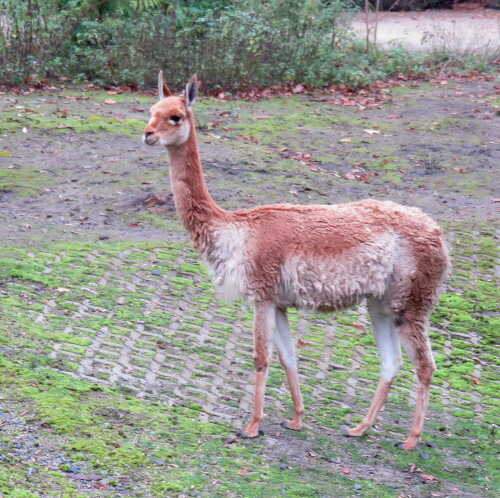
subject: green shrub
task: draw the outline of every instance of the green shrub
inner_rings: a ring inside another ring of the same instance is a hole
[[[17,84],[27,81],[34,85],[51,76],[66,76],[77,80],[91,80],[98,85],[115,84],[154,85],[159,68],[164,70],[169,84],[179,90],[194,72],[198,73],[207,90],[230,89],[245,86],[268,86],[285,82],[304,83],[315,87],[335,83],[356,87],[398,74],[420,74],[443,65],[468,71],[486,68],[480,57],[474,60],[444,51],[427,56],[410,54],[402,48],[382,51],[353,36],[349,29],[349,17],[352,11],[351,0],[214,0],[132,0],[0,0],[0,81]]]
[[[63,52],[70,37],[84,14],[78,6],[74,5],[67,9],[62,8],[57,2],[30,0],[19,1],[13,0],[0,0],[0,81],[12,83],[20,83],[26,80],[36,84],[50,74],[50,64]]]

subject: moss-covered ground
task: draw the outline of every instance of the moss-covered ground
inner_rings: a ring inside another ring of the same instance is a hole
[[[299,345],[299,366],[306,408],[306,427],[299,433],[286,431],[278,424],[292,412],[282,368],[273,363],[267,387],[265,437],[250,441],[235,438],[235,432],[247,421],[252,405],[252,311],[240,303],[218,302],[202,263],[190,247],[175,214],[169,193],[165,151],[142,147],[140,137],[152,97],[70,89],[22,95],[0,94],[3,118],[0,126],[0,346],[0,495],[12,497],[137,496],[331,496],[495,496],[498,488],[499,356],[497,208],[498,125],[494,120],[495,84],[477,82],[445,85],[431,83],[384,90],[390,98],[375,105],[340,106],[317,94],[252,102],[203,99],[196,106],[201,151],[210,190],[218,203],[229,209],[274,202],[333,203],[373,196],[422,207],[441,223],[450,243],[454,267],[433,317],[430,332],[437,366],[424,436],[416,451],[404,452],[393,445],[407,433],[413,409],[414,376],[407,358],[376,426],[360,440],[341,437],[340,426],[361,420],[378,380],[378,359],[364,307],[330,316],[291,312],[290,321]]]

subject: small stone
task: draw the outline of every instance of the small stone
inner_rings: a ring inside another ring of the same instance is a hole
[[[355,483],[354,485],[354,489],[359,490],[363,489],[362,488],[362,485],[358,483]]]
[[[151,271],[151,274],[154,275],[162,275],[161,270],[157,269],[155,269]]]
[[[165,465],[165,462],[162,460],[156,459],[151,460],[157,465],[161,466]]]
[[[426,460],[430,459],[430,455],[426,453],[422,452],[418,454],[422,459]]]
[[[281,463],[279,465],[280,470],[287,470],[288,467],[285,464]]]

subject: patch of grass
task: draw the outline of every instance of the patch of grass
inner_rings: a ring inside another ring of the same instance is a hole
[[[70,130],[76,133],[84,133],[88,132],[97,133],[108,133],[116,135],[121,135],[135,137],[142,135],[145,124],[143,120],[133,119],[120,119],[98,115],[78,116],[69,116],[61,117],[51,114],[29,114],[24,115],[7,115],[0,124],[0,134],[17,132],[24,128],[43,130],[49,130],[55,133],[64,133]]]

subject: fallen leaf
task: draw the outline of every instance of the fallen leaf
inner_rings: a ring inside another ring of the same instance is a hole
[[[351,323],[346,326],[350,326],[361,330],[366,330],[366,326],[362,324],[352,323]]]
[[[314,452],[310,450],[306,453],[310,456],[313,457],[317,457],[318,455]]]
[[[364,129],[366,130],[362,130],[366,133],[371,135],[376,134],[380,134],[380,131],[379,130],[369,129]]]
[[[166,203],[166,197],[161,195],[155,195],[148,197],[143,203],[143,205],[147,207],[155,205],[162,205]]]
[[[416,472],[415,471],[416,467],[416,465],[417,464],[413,463],[409,465],[409,469],[408,469],[410,473]]]
[[[308,344],[302,339],[298,339],[297,344],[298,342],[298,346],[303,347],[304,347]]]
[[[120,448],[120,444],[119,444],[115,442],[110,441],[106,441],[105,444],[111,446],[115,448]]]
[[[350,138],[343,138],[338,141],[340,142],[345,143],[349,143],[353,140]]]
[[[341,470],[344,474],[350,474],[350,470],[346,467],[341,467],[340,471]]]
[[[480,381],[476,378],[475,377],[471,377],[471,382],[477,385],[480,385]]]
[[[0,156],[11,156],[11,152],[7,151],[0,151]]]
[[[304,86],[302,84],[298,84],[293,88],[292,93],[295,94],[300,93],[304,91]]]
[[[434,481],[437,479],[434,476],[426,474],[421,474],[421,477],[427,481]]]
[[[344,175],[344,179],[351,180],[355,180],[357,179],[356,175],[355,175],[351,173],[348,173]]]
[[[115,101],[111,99],[108,99],[103,102],[108,105],[116,104],[116,101]]]
[[[473,359],[472,357],[472,361],[476,363],[477,364],[481,364],[482,366],[483,362],[478,358],[474,357]]]
[[[59,287],[58,286],[57,291],[61,293],[66,292],[70,292],[70,289],[68,289],[63,287]]]

